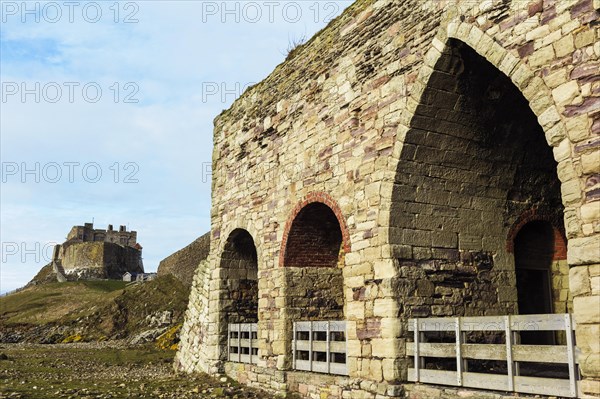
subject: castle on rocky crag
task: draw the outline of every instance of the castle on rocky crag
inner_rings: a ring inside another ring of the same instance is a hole
[[[210,254],[196,272],[175,366],[185,372],[226,373],[238,381],[282,394],[292,390],[310,398],[387,398],[513,397],[514,393],[569,397],[600,397],[600,0],[358,0],[302,47],[298,47],[262,82],[250,88],[214,121]]]
[[[108,225],[108,229],[95,229],[92,223],[86,223],[82,226],[74,226],[68,234],[64,243],[55,246],[53,253],[52,266],[59,281],[98,279],[122,279],[123,274],[127,272],[136,273],[144,273],[142,258],[142,247],[137,241],[137,231],[126,231],[126,226],[121,225],[118,230],[114,230],[112,225]]]

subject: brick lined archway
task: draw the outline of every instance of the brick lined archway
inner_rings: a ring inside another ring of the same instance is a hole
[[[284,269],[286,285],[286,310],[290,321],[313,320],[338,320],[344,318],[344,278],[342,269],[344,262],[344,254],[350,251],[349,234],[339,206],[328,194],[320,192],[314,192],[305,197],[293,210],[286,225],[281,249],[280,264]]]
[[[555,228],[550,221],[537,218],[524,223],[516,234],[513,241],[518,308],[519,314],[545,314],[557,312],[563,313],[567,310],[568,286],[568,277],[565,259],[566,253],[563,242],[559,235],[559,243],[563,243],[562,247],[564,254],[562,263],[555,259],[563,254],[555,246]],[[528,332],[520,333],[520,343],[533,345],[548,344],[556,344],[556,333],[545,331]],[[563,280],[566,284],[563,288]]]
[[[514,255],[519,314],[560,313],[572,311],[572,297],[569,291],[569,280],[567,258],[567,241],[561,225],[562,221],[553,217],[552,213],[533,208],[525,212],[518,218],[509,231],[506,246],[507,252]],[[552,334],[546,334],[545,338],[534,334],[530,338],[524,337],[524,342],[528,340],[534,343],[542,337],[542,342],[553,342]]]
[[[514,240],[515,254],[515,268],[517,283],[519,314],[544,314],[553,312],[551,287],[552,283],[551,271],[554,254],[554,236],[553,227],[548,221],[536,220],[528,223],[518,232]]]
[[[547,222],[552,226],[553,234],[553,260],[567,260],[567,240],[564,233],[564,230],[557,225],[557,221],[553,219],[551,215],[545,212],[541,212],[537,209],[532,209],[525,212],[518,218],[509,231],[506,243],[506,248],[508,253],[514,253],[515,239],[523,227],[532,222],[537,221],[543,221]]]
[[[330,210],[330,213],[322,207],[312,211],[316,214],[329,215],[333,215],[337,221],[341,235],[341,245],[344,254],[350,252],[351,248],[349,234],[346,222],[341,210],[337,203],[331,196],[324,192],[312,192],[302,199],[293,209],[286,223],[284,230],[279,259],[279,267],[285,266],[286,254],[291,231],[298,216],[302,210],[306,210],[306,206],[313,204],[321,204]],[[330,217],[329,224],[333,221]]]

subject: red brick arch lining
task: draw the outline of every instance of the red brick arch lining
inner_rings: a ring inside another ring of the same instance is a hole
[[[305,208],[308,205],[314,203],[322,203],[331,209],[338,221],[342,236],[342,246],[344,253],[349,253],[351,248],[348,228],[342,212],[336,201],[328,194],[324,192],[311,192],[300,201],[293,209],[286,223],[283,236],[282,241],[279,259],[279,266],[282,267],[284,266],[287,244],[290,232],[293,224],[301,210]]]
[[[554,249],[553,260],[563,260],[567,259],[567,241],[564,234],[555,224],[550,216],[541,212],[537,209],[532,209],[521,214],[509,231],[506,246],[508,253],[514,253],[514,242],[517,235],[520,231],[527,223],[535,221],[545,221],[551,224],[554,232]]]

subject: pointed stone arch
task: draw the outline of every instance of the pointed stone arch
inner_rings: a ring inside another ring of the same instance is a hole
[[[585,377],[598,378],[598,351],[586,343],[590,337],[590,331],[597,327],[597,320],[586,315],[590,306],[597,305],[598,297],[589,288],[591,272],[600,262],[600,252],[598,251],[599,235],[591,231],[590,211],[595,199],[587,199],[585,190],[587,177],[576,171],[573,160],[577,155],[576,147],[569,137],[588,137],[589,133],[585,124],[571,124],[568,138],[566,124],[567,118],[554,100],[551,89],[547,86],[543,78],[531,69],[527,63],[510,50],[504,48],[491,36],[472,24],[458,21],[452,21],[441,26],[428,51],[425,55],[423,64],[406,102],[406,106],[398,131],[391,163],[396,163],[396,170],[405,147],[406,137],[411,128],[410,124],[420,104],[436,65],[442,56],[449,39],[455,39],[464,43],[485,59],[509,79],[527,101],[530,109],[542,129],[545,143],[552,149],[554,161],[558,164],[556,168],[561,187],[560,197],[564,208],[564,219],[568,249],[568,263],[571,270],[571,294],[574,298],[574,309],[575,317],[585,321],[585,325],[578,322],[577,331],[578,340],[582,343],[582,372]],[[390,228],[383,232],[387,242],[392,243],[394,236],[392,225],[393,211],[390,206],[387,216]],[[382,190],[382,196],[396,200],[401,200],[394,192],[394,184],[391,183]],[[393,259],[403,256],[406,248],[391,246],[390,254]],[[395,264],[401,267],[395,271],[398,276],[402,274],[401,265]],[[588,223],[587,232],[583,227],[583,222]],[[573,128],[581,130],[574,132]],[[578,280],[573,282],[573,276]]]
[[[423,90],[436,62],[441,57],[447,39],[457,39],[469,46],[478,54],[483,57],[511,80],[527,100],[531,109],[538,119],[540,125],[544,131],[547,143],[553,147],[557,147],[566,137],[566,127],[553,100],[552,92],[543,79],[535,74],[525,62],[498,43],[494,38],[475,26],[468,23],[455,21],[448,23],[446,27],[442,27],[433,41],[432,46],[425,57],[425,63],[427,70],[422,69],[419,75]],[[415,93],[411,96],[418,99],[423,94]],[[561,159],[556,159],[558,163]]]
[[[532,111],[536,116],[545,134],[546,141],[554,150],[554,157],[557,163],[563,161],[570,155],[571,143],[566,135],[567,129],[552,98],[552,92],[543,79],[536,75],[525,62],[503,47],[489,35],[476,26],[459,20],[453,20],[441,25],[428,51],[423,58],[423,63],[406,102],[406,106],[398,128],[397,137],[392,154],[393,161],[390,170],[396,170],[397,163],[403,150],[404,140],[410,128],[410,122],[416,111],[436,64],[442,55],[448,39],[456,39],[463,42],[488,61],[511,80],[527,100]],[[581,185],[577,178],[571,173],[564,173],[558,176],[562,184]],[[393,183],[383,187],[382,194],[385,198],[393,198]],[[386,235],[389,243],[389,230],[384,230],[382,234]],[[387,217],[390,221],[391,215],[387,209]]]
[[[590,186],[597,180],[592,176],[579,177],[572,160],[575,145],[571,141],[569,137],[589,137],[589,126],[577,123],[570,126],[569,136],[567,138],[567,126],[553,99],[552,91],[541,77],[532,70],[525,60],[521,59],[516,52],[503,47],[491,36],[473,24],[455,18],[442,24],[423,58],[423,63],[408,95],[397,133],[397,138],[390,158],[389,171],[395,171],[404,146],[405,137],[410,128],[410,122],[419,104],[435,65],[441,56],[449,38],[462,41],[487,60],[511,80],[527,100],[530,108],[535,115],[544,132],[545,140],[552,149],[555,161],[559,164],[558,175],[563,190],[569,193],[568,204],[563,194],[566,235],[569,239],[568,246],[576,249],[569,251],[569,265],[600,263],[600,254],[597,250],[600,233],[590,233],[594,202],[586,203],[584,187]],[[382,185],[382,198],[388,199],[393,197],[393,182]],[[390,242],[391,233],[389,228],[383,228],[380,233],[385,242]],[[382,211],[384,220],[390,221],[392,216],[389,208]],[[588,233],[582,230],[583,222],[588,223]],[[392,258],[396,251],[391,249]]]

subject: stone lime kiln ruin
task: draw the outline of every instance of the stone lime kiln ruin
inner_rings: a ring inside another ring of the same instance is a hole
[[[575,397],[600,396],[600,154],[599,2],[595,0],[477,1],[358,1],[305,45],[297,49],[262,82],[251,88],[215,120],[211,245],[209,257],[197,269],[175,367],[186,372],[225,372],[236,380],[279,393],[297,391],[308,397],[332,398],[433,397],[445,386]],[[561,378],[548,378],[541,370],[553,369]],[[531,360],[552,364],[537,367]]]

